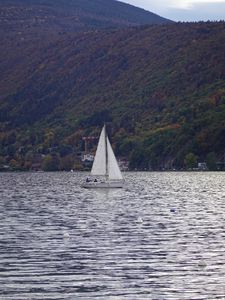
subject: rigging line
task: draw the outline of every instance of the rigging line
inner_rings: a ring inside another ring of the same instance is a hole
[[[106,129],[106,125],[104,124],[105,141],[105,147],[106,153],[105,151],[106,157],[106,178],[109,178],[109,172],[108,157],[108,145],[107,138]]]

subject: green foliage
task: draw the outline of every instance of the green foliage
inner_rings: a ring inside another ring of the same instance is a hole
[[[214,152],[211,152],[207,154],[206,158],[206,162],[208,170],[212,171],[216,171],[217,170],[217,166],[216,164],[217,160],[216,155]]]
[[[42,163],[42,169],[45,171],[58,171],[60,168],[60,163],[59,159],[57,155],[49,155],[51,154],[47,155],[44,159]]]
[[[4,59],[0,65],[0,88],[2,96],[0,100],[0,153],[6,165],[16,166],[15,160],[20,168],[31,169],[40,164],[44,154],[43,169],[48,170],[71,169],[73,159],[84,150],[83,136],[90,135],[97,136],[103,123],[107,122],[110,128],[110,134],[117,156],[129,159],[131,169],[165,169],[174,168],[183,169],[185,160],[187,168],[192,168],[198,162],[191,163],[190,153],[194,153],[201,161],[211,160],[207,153],[214,152],[214,163],[223,160],[225,145],[225,51],[225,22],[201,23],[170,24],[159,26],[148,26],[115,30],[90,31],[66,34],[50,34],[47,29],[44,35],[42,31],[35,37],[27,32],[22,32],[26,39],[22,41],[13,31],[3,32],[0,50]],[[80,166],[80,162],[76,159],[76,166]],[[90,150],[96,149],[92,144]]]
[[[135,147],[132,151],[130,155],[130,163],[129,165],[130,169],[140,170],[145,169],[149,169],[148,166],[148,156],[144,148],[139,145],[140,146]]]
[[[191,169],[192,170],[197,167],[197,157],[196,155],[192,153],[188,153],[185,157],[185,158],[184,162],[187,169]]]
[[[64,157],[70,155],[73,151],[73,147],[70,145],[63,144],[59,146],[59,153],[61,157]]]
[[[60,170],[65,171],[69,171],[73,169],[74,169],[74,167],[75,161],[74,156],[70,155],[67,155],[60,159]]]
[[[79,125],[83,127],[87,127],[98,126],[102,127],[106,122],[111,122],[112,120],[112,118],[109,110],[105,110],[99,111],[93,113],[92,109],[91,111],[90,109],[90,116],[85,118],[81,120],[80,119]]]

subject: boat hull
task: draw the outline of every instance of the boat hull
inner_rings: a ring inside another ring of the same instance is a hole
[[[124,182],[118,181],[112,182],[114,181],[110,181],[106,182],[86,182],[81,186],[84,188],[90,189],[95,188],[93,189],[102,188],[123,188],[124,184]]]

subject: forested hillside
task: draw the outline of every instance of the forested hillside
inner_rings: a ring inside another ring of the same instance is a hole
[[[54,34],[58,33],[63,34],[67,32],[83,31],[89,29],[117,27],[117,28],[131,26],[135,26],[143,24],[160,24],[170,22],[172,22],[155,14],[133,6],[114,0],[1,0],[0,13],[0,32],[11,34],[18,34],[27,37],[34,35],[39,35]]]
[[[29,169],[41,165],[46,169],[69,169],[73,167],[81,168],[79,156],[84,149],[83,136],[97,136],[103,123],[107,122],[110,135],[115,151],[118,156],[129,160],[131,169],[149,169],[184,168],[189,158],[190,164],[194,161],[223,161],[225,150],[225,22],[209,23],[176,23],[118,29],[77,32],[70,32],[43,37],[10,39],[6,34],[0,48],[2,60],[0,66],[1,77],[0,82],[1,97],[0,102],[0,165],[16,169]],[[96,143],[92,142],[89,146],[90,151],[94,151]]]

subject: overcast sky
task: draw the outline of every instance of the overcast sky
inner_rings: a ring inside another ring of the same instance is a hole
[[[167,18],[171,19],[175,21],[198,21],[205,20],[203,21],[212,20],[210,21],[219,20],[225,20],[225,0],[119,0],[145,9]]]

